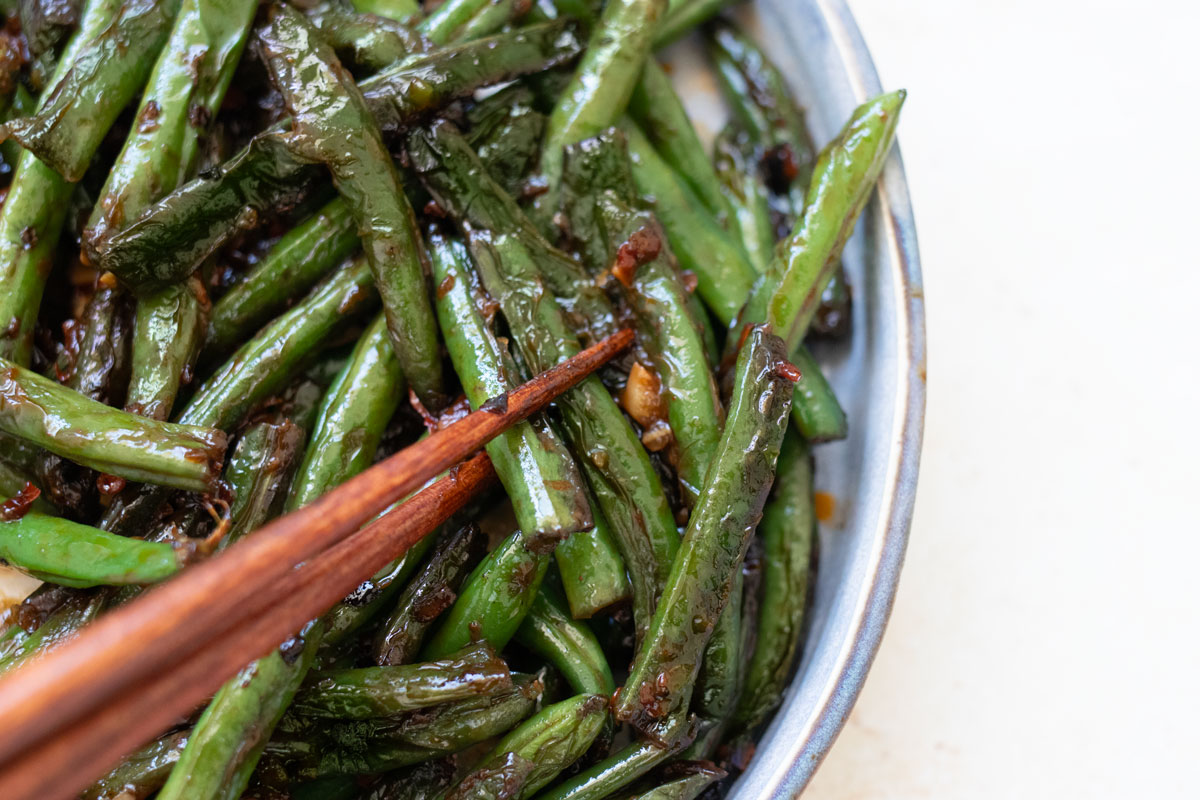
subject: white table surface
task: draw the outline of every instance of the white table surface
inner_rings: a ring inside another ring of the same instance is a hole
[[[898,133],[913,194],[924,271],[929,336],[927,429],[911,543],[891,624],[860,701],[805,797],[809,800],[952,798],[1196,798],[1200,667],[1200,517],[1197,513],[1200,259],[1197,255],[1200,99],[1200,13],[1194,3],[940,0],[850,0],[886,86],[911,90]]]

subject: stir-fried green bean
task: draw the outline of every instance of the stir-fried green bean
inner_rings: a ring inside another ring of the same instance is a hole
[[[539,412],[483,445],[503,489],[481,493],[344,597],[227,679],[201,712],[179,719],[84,790],[85,800],[236,800],[241,797],[329,800],[691,800],[723,794],[783,695],[804,643],[818,532],[811,447],[846,436],[850,421],[805,340],[851,334],[842,250],[886,163],[904,92],[872,98],[818,154],[786,77],[730,16],[706,25],[699,39],[733,115],[709,152],[657,50],[718,13],[728,0],[0,0],[0,225],[0,562],[46,582],[0,618],[0,675],[28,666],[108,611],[224,548],[470,413],[498,410],[518,385],[624,328],[633,346]]]

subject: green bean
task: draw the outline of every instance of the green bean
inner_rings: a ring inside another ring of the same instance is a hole
[[[587,619],[630,598],[631,590],[624,563],[611,528],[603,514],[593,509],[593,528],[589,531],[577,531],[558,544],[553,552],[572,616],[577,619]],[[592,507],[596,510],[598,502],[592,494]]]
[[[189,381],[206,327],[209,302],[202,281],[195,275],[181,286],[168,288],[138,301],[132,341],[130,380],[125,405],[127,411],[163,421],[169,417],[181,385]]]
[[[776,237],[768,191],[759,174],[752,143],[744,129],[735,123],[731,123],[722,130],[714,144],[714,166],[723,193],[733,209],[731,229],[738,235],[751,262],[759,275],[767,270],[774,256]]]
[[[841,439],[847,435],[848,425],[846,415],[831,387],[823,374],[819,365],[805,346],[801,345],[792,353],[792,360],[801,373],[801,377],[796,383],[793,399],[792,417],[797,427],[809,442],[816,443]]]
[[[534,107],[535,95],[527,86],[515,84],[478,103],[467,115],[470,128],[467,138],[469,143],[486,165],[490,175],[513,197],[520,196],[526,189],[528,174],[537,160],[547,117]]]
[[[150,76],[128,137],[102,188],[88,224],[87,237],[100,240],[129,221],[137,218],[147,207],[191,176],[199,151],[199,140],[209,118],[217,112],[244,46],[257,3],[252,0],[183,0],[171,31]]]
[[[813,503],[812,466],[810,454],[802,438],[791,432],[785,437],[778,464],[778,479],[759,528],[764,548],[762,604],[770,612],[760,615],[757,625],[757,639],[747,665],[745,688],[734,718],[734,725],[748,731],[764,720],[779,703],[801,645],[816,536],[816,521]]]
[[[375,585],[366,588],[380,600],[346,610],[346,604],[339,605],[276,651],[250,665],[218,692],[196,725],[179,764],[159,796],[160,800],[210,798],[233,800],[245,789],[264,747],[313,662],[323,638],[330,634],[347,636],[387,599],[386,591],[399,585],[421,560],[422,548],[413,548],[375,576]],[[376,319],[327,393],[299,473],[287,500],[286,511],[299,508],[369,466],[381,434],[398,402],[401,377],[386,339],[383,322]]]
[[[15,172],[0,214],[0,356],[24,365],[29,362],[34,325],[73,187],[62,176],[31,153],[24,151],[15,165]],[[69,73],[76,57],[87,42],[105,30],[123,5],[119,0],[89,0],[82,13],[78,29],[61,55],[52,80],[56,84]],[[46,107],[47,98],[43,97],[37,108]]]
[[[197,425],[165,423],[118,411],[86,398],[54,382],[0,358],[0,429],[60,456],[100,471],[129,479],[193,491],[210,491],[219,473],[226,441],[222,431]]]
[[[630,577],[636,621],[640,630],[647,624],[679,544],[673,516],[659,480],[642,445],[599,378],[593,375],[558,400],[567,436],[587,478],[595,499],[617,542]],[[539,370],[578,351],[578,345],[567,329],[559,307],[543,295],[537,271],[527,252],[513,238],[472,235],[472,253],[486,289],[498,301],[525,361]]]
[[[306,781],[328,775],[373,773],[425,762],[463,749],[508,731],[532,713],[541,697],[543,687],[540,679],[514,676],[514,687],[507,691],[448,704],[398,717],[329,723],[323,720],[319,728],[291,723],[286,730],[267,744],[267,752],[283,760],[291,774]]]
[[[28,2],[13,0],[10,8],[5,7],[6,16],[18,16],[20,23],[20,33],[25,37],[30,54],[36,57],[46,53],[52,53],[75,28],[80,21],[80,3]]]
[[[667,236],[681,267],[697,276],[697,292],[723,325],[730,325],[752,287],[757,274],[739,243],[708,214],[700,201],[657,153],[639,127],[627,123],[623,128],[628,140],[636,183],[641,192],[654,198],[653,209]]]
[[[513,505],[518,525],[533,541],[545,539],[550,547],[573,533],[592,526],[592,515],[581,475],[565,446],[541,416],[513,426],[489,442],[486,447]],[[519,380],[506,349],[496,339],[482,310],[486,299],[470,267],[470,258],[463,243],[435,233],[429,237],[433,260],[433,276],[438,288],[436,306],[443,334],[453,365],[473,409],[515,388]]]
[[[536,264],[545,283],[570,311],[569,318],[575,330],[590,343],[598,342],[615,330],[614,312],[607,297],[581,265],[565,253],[550,245],[512,197],[506,194],[461,135],[446,122],[435,126],[428,134],[414,133],[410,138],[410,148],[420,151],[418,171],[444,211],[467,231],[477,229],[516,236]]]
[[[453,603],[457,592],[468,574],[481,559],[486,546],[486,539],[475,524],[461,526],[454,534],[442,539],[423,568],[403,591],[392,614],[380,626],[374,640],[375,661],[381,666],[406,664],[414,660],[429,628],[441,613]]]
[[[293,510],[314,499],[329,488],[370,466],[386,424],[395,412],[403,395],[405,377],[389,341],[384,318],[379,314],[362,335],[352,355],[325,395],[318,413],[318,421],[289,498],[288,510]]]
[[[658,765],[677,754],[691,742],[694,730],[680,722],[664,726],[662,733],[670,733],[660,741],[652,738],[635,741],[613,755],[583,771],[566,781],[539,794],[534,800],[603,800],[644,775]]]
[[[606,696],[597,694],[580,694],[543,709],[503,738],[481,764],[446,794],[446,800],[465,800],[484,797],[523,800],[551,781],[562,771],[581,757],[600,732],[607,718]]]
[[[619,800],[696,800],[707,788],[726,776],[726,772],[706,762],[685,762],[670,765],[664,769],[659,783],[651,788],[622,796]]]
[[[466,41],[488,35],[498,30],[527,9],[527,5],[513,0],[446,0],[417,25],[417,29],[438,45]]]
[[[454,783],[456,771],[452,756],[441,759],[427,762],[386,775],[363,796],[360,800],[441,800],[442,796]],[[322,796],[311,800],[326,800]]]
[[[256,422],[243,433],[229,458],[224,477],[234,495],[230,510],[231,527],[220,544],[223,546],[260,527],[281,512],[295,472],[299,464],[305,433],[309,425],[306,419]]]
[[[322,175],[319,167],[297,158],[291,150],[291,135],[282,124],[255,136],[238,154],[162,199],[143,216],[88,253],[92,263],[117,275],[136,292],[143,293],[181,280],[238,232],[254,225],[260,214],[275,208],[294,206],[307,195]],[[380,128],[387,134],[484,86],[500,83],[567,63],[578,55],[582,46],[565,23],[549,23],[447,48],[398,65],[365,80],[360,88]]]
[[[634,196],[628,158],[619,133],[612,132],[567,149],[565,192],[570,219],[589,211],[599,233],[591,237],[608,246],[595,266],[617,264],[613,271],[629,305],[634,309],[641,347],[648,353],[666,405],[666,416],[674,442],[671,451],[688,506],[695,504],[704,480],[704,473],[717,447],[724,414],[706,352],[703,331],[689,309],[689,295],[680,278],[656,220],[631,206]],[[605,167],[600,161],[606,159],[605,150],[614,154],[622,168]],[[656,421],[638,420],[651,429]]]
[[[391,716],[445,703],[457,701],[511,687],[513,683],[507,666],[487,644],[476,644],[438,661],[396,666],[380,666],[317,673],[315,681],[298,693],[292,707],[294,712],[305,716],[338,719],[360,719]]]
[[[742,690],[744,651],[740,648],[744,639],[742,612],[744,580],[740,569],[735,574],[729,600],[717,620],[704,651],[696,683],[696,696],[692,703],[692,708],[699,718],[699,732],[696,739],[685,754],[688,759],[711,759],[726,730]]]
[[[602,648],[591,629],[572,617],[558,580],[549,575],[543,582],[525,619],[515,634],[517,642],[553,665],[563,676],[574,691],[583,694],[611,695],[616,687],[609,665]]]
[[[340,195],[346,199],[356,223],[380,295],[392,342],[410,386],[427,405],[441,406],[442,378],[440,348],[426,278],[428,263],[413,210],[403,192],[397,171],[356,85],[305,17],[287,5],[274,6],[270,22],[258,32],[259,51],[293,116],[291,143],[297,153],[328,166]]]
[[[788,199],[791,217],[799,216],[804,210],[805,192],[812,179],[815,148],[808,133],[803,109],[796,103],[781,72],[747,36],[732,25],[720,22],[708,30],[708,51],[725,94],[739,123],[764,151],[762,155],[769,179],[776,191]]]
[[[9,105],[1,117],[6,121],[15,118],[33,113],[36,107],[36,100],[22,84],[17,83],[9,98]],[[0,143],[0,155],[4,159],[3,171],[10,173],[15,171],[21,156],[24,150],[16,140],[9,138]]]
[[[300,369],[310,360],[316,349],[325,345],[330,337],[377,303],[366,259],[358,258],[337,271],[314,289],[306,299],[278,318],[245,344],[212,376],[202,384],[179,418],[181,422],[196,424],[202,421],[220,428],[232,428],[261,400],[283,389]]]
[[[781,255],[756,287],[741,318],[743,324],[763,319],[783,338],[790,352],[795,350],[807,330],[818,305],[821,292],[835,269],[843,247],[870,195],[886,161],[906,93],[902,90],[875,97],[857,108],[839,135],[822,151],[817,160],[804,212],[791,237],[781,248]]]
[[[144,800],[162,786],[176,763],[188,737],[189,730],[169,734],[155,740],[129,756],[80,795],[80,800]]]
[[[27,484],[33,483],[30,477],[18,468],[4,461],[0,461],[0,496],[9,497],[16,495],[26,488]],[[54,514],[54,507],[43,498],[38,496],[31,507],[35,510],[48,514]],[[7,442],[0,442],[1,446]]]
[[[75,352],[61,356],[55,372],[68,379],[64,383],[85,397],[106,404],[121,400],[129,373],[130,311],[128,300],[118,288],[101,284],[96,289],[86,306],[72,336],[76,346],[66,348]]]
[[[75,594],[56,610],[35,630],[0,660],[0,676],[17,667],[38,653],[46,651],[75,636],[78,631],[97,617],[108,603],[109,595],[104,589]]]
[[[587,47],[573,77],[550,116],[542,154],[541,171],[546,177],[550,189],[542,203],[552,213],[556,210],[564,147],[595,135],[614,124],[625,110],[639,78],[659,22],[665,16],[668,0],[611,0],[605,6],[597,25],[592,30]]]
[[[243,281],[231,288],[213,306],[203,347],[206,358],[223,356],[288,305],[290,301],[307,291],[336,266],[353,253],[359,242],[350,210],[343,199],[336,197],[315,214],[286,233],[249,272]]]
[[[42,161],[71,182],[79,181],[104,137],[125,106],[144,86],[153,62],[168,37],[173,19],[179,8],[179,0],[126,0],[113,17],[112,23],[79,47],[68,70],[57,79],[34,115],[8,124],[9,133]]]
[[[399,21],[419,15],[421,10],[418,0],[352,0],[353,7],[359,12],[373,14],[388,19]]]
[[[527,536],[518,529],[508,537],[482,561],[465,581],[459,595],[422,651],[422,660],[436,660],[456,651],[476,640],[485,640],[498,650],[507,645],[528,612],[544,576],[549,560],[549,554],[533,552],[527,549]]]
[[[613,532],[630,575],[638,624],[646,624],[679,543],[673,515],[645,450],[598,377],[592,375],[558,401],[569,440],[603,514]],[[496,233],[474,227],[480,222],[459,218],[485,289],[495,298],[507,322],[518,351],[530,369],[541,371],[579,351],[578,341],[568,326],[563,310],[546,291],[540,266],[523,243],[535,240],[529,235]],[[409,139],[410,160],[443,208],[472,209],[472,213],[492,214],[479,203],[471,187],[489,184],[468,146],[447,125],[440,125],[431,130],[415,132]]]
[[[735,383],[728,409],[728,417],[718,451],[710,465],[701,497],[690,518],[684,540],[647,635],[638,652],[628,680],[614,706],[614,716],[642,730],[688,706],[705,646],[725,605],[770,488],[790,406],[792,386],[781,340],[760,326],[750,330],[735,367]]]
[[[682,2],[673,1],[665,19],[657,31],[654,43],[656,49],[664,48],[686,35],[695,28],[718,14],[724,7],[732,4],[732,0],[682,0]]]
[[[138,585],[159,582],[181,569],[182,554],[169,544],[121,537],[92,527],[30,510],[19,519],[0,523],[0,560],[33,577],[65,586],[84,588],[100,585]]]
[[[640,79],[629,102],[629,113],[647,135],[662,158],[689,186],[708,212],[724,227],[729,227],[735,212],[723,192],[712,163],[669,77],[653,57],[647,59]]]
[[[337,7],[318,7],[309,17],[319,30],[322,37],[333,49],[341,60],[368,72],[376,72],[392,65],[411,55],[426,52],[430,44],[411,28],[376,12],[356,13]]]

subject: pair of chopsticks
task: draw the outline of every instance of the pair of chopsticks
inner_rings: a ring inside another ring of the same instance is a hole
[[[100,618],[77,637],[0,679],[0,798],[7,800],[69,800],[129,753],[191,712],[243,666],[273,649],[431,531],[497,478],[482,446],[505,429],[539,411],[628,346],[634,335],[625,329],[364,472],[305,507],[276,520],[212,558]],[[448,469],[448,473],[387,514],[362,527],[384,509]]]

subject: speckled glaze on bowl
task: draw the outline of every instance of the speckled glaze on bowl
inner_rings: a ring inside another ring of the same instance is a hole
[[[852,428],[847,441],[817,447],[817,488],[836,497],[835,519],[822,526],[817,583],[804,655],[783,703],[759,743],[753,761],[731,790],[733,800],[791,799],[804,788],[839,733],[863,685],[889,617],[906,546],[914,500],[922,436],[925,390],[925,353],[923,296],[915,226],[898,145],[876,193],[844,254],[854,293],[854,332],[849,341],[829,348],[814,347],[847,409]],[[809,124],[818,143],[828,141],[858,104],[883,90],[854,18],[842,0],[757,0],[738,14],[787,75],[809,112]],[[902,117],[898,137],[905,136]]]

